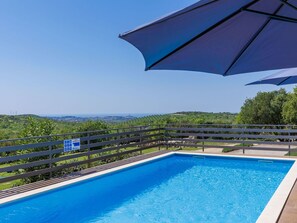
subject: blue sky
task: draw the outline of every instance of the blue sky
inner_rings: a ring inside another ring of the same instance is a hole
[[[124,41],[118,38],[118,34],[129,30],[158,18],[168,13],[192,4],[195,0],[84,0],[0,0],[0,95],[1,103],[0,114],[26,113],[43,114],[85,114],[120,113],[164,113],[180,111],[206,111],[217,112],[221,111],[238,112],[245,99],[254,96],[259,91],[267,91],[279,89],[279,87],[261,85],[257,86],[243,86],[247,83],[263,77],[271,72],[238,75],[224,78],[218,75],[194,72],[170,71],[144,71],[144,61],[140,53],[133,47]],[[285,88],[290,91],[293,85]]]

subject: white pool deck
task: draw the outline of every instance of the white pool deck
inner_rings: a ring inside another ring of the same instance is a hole
[[[0,191],[0,194],[7,194],[0,199],[0,204],[3,204],[34,195],[75,183],[96,177],[136,165],[154,160],[174,154],[181,154],[213,156],[219,156],[257,159],[282,160],[288,160],[297,161],[297,160],[291,157],[289,158],[277,157],[237,155],[227,155],[208,153],[181,151],[160,151],[153,154],[148,154],[108,164],[100,168],[100,167],[91,168],[91,171],[87,171],[77,177],[71,177],[59,178],[59,181],[51,180],[45,182],[49,182],[40,186],[34,187],[34,184],[38,186],[38,182],[31,184],[32,186],[26,187],[22,186],[3,191]],[[294,198],[292,202],[297,201],[297,190],[293,190],[294,184],[297,189],[297,186],[295,184],[297,177],[297,162],[295,162],[290,170],[283,180],[259,217],[257,223],[295,222],[297,222],[297,205],[289,208],[286,213],[286,207],[291,197]],[[294,191],[294,194],[290,193]],[[284,218],[283,215],[287,215]]]

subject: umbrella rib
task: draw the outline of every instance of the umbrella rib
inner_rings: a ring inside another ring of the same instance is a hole
[[[294,5],[290,3],[285,1],[286,0],[279,0],[282,2],[292,8],[296,10],[297,10],[297,7]]]
[[[210,31],[214,29],[228,20],[234,16],[240,13],[243,9],[247,8],[260,1],[261,0],[254,0],[254,1],[249,3],[245,5],[228,16],[224,18],[217,23],[213,25],[204,31],[200,33],[185,43],[169,53],[158,60],[151,65],[146,68],[145,70],[147,70],[151,69],[151,68],[167,58],[176,52],[190,44],[197,39],[201,37]]]
[[[270,16],[265,23],[263,25],[253,36],[250,40],[241,50],[232,62],[230,66],[228,68],[223,75],[223,76],[227,76],[227,74],[230,70],[237,62],[244,53],[259,35],[261,33],[271,20]],[[281,4],[277,9],[272,15],[273,15],[277,14],[282,7],[283,7],[283,3],[281,3]]]
[[[281,85],[290,78],[292,78],[290,76],[284,79],[284,80],[277,84],[277,86],[280,86]]]
[[[169,16],[164,18],[159,21],[153,22],[147,25],[131,31],[129,31],[123,34],[120,34],[119,37],[122,37],[128,34],[134,33],[135,32],[149,27],[154,25],[159,24],[172,19],[178,17],[182,15],[198,9],[211,4],[220,0],[213,0],[211,1],[206,3],[195,7],[182,13],[176,14],[176,15],[171,17]]]
[[[272,19],[274,19],[288,22],[297,23],[297,19],[292,18],[284,16],[276,15],[260,11],[253,10],[249,9],[245,9],[244,11],[258,14],[263,15],[269,16]]]

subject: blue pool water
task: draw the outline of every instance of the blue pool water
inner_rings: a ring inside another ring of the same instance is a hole
[[[255,222],[292,165],[293,161],[283,161],[263,162],[256,159],[226,158],[202,156],[173,155],[165,158],[83,182],[8,204],[0,206],[0,222],[17,223],[53,222],[62,223],[147,223],[159,223],[237,222]]]

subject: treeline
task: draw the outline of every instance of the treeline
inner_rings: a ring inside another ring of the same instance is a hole
[[[247,99],[242,107],[240,112],[237,118],[237,123],[244,124],[273,124],[277,125],[282,124],[290,124],[294,125],[297,124],[297,86],[291,93],[286,91],[285,89],[281,89],[277,91],[267,92],[260,92],[253,98]]]
[[[0,140],[36,136],[46,135],[61,134],[77,132],[91,131],[93,130],[109,128],[110,126],[109,124],[101,121],[96,121],[76,122],[78,123],[72,122],[68,122],[56,121],[46,118],[41,117],[34,115],[22,115],[14,116],[4,115],[0,115]]]
[[[235,122],[236,116],[238,114],[226,113],[218,113],[196,112],[178,112],[180,113],[147,116],[123,122],[115,123],[99,121],[75,122],[56,121],[33,115],[26,115],[12,116],[4,115],[0,116],[0,140],[5,139],[20,138],[34,136],[58,134],[89,131],[107,129],[125,128],[125,127],[149,125],[165,125],[169,123],[186,124],[219,124],[224,123],[230,124]]]
[[[47,133],[41,126],[49,126],[50,132],[52,134],[59,134],[73,132],[77,131],[80,125],[77,123],[72,123],[62,122],[56,121],[54,122],[46,118],[41,117],[34,115],[17,115],[13,116],[7,115],[0,115],[0,139],[6,139],[19,138],[23,136],[27,135],[26,131],[31,131],[29,130],[31,127],[32,133],[29,134],[39,135],[43,135]],[[35,126],[39,126],[33,132],[32,128]]]
[[[218,113],[196,112],[179,112],[177,113],[172,114],[156,115],[148,116],[116,124],[117,127],[140,126],[143,125],[155,125],[178,124],[231,124],[235,122],[237,114],[231,113]]]

